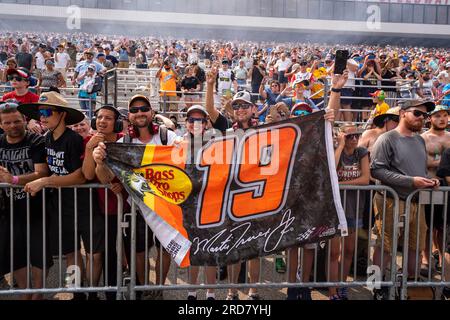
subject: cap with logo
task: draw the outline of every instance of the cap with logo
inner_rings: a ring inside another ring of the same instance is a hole
[[[247,91],[238,91],[234,96],[232,102],[232,104],[237,101],[243,101],[251,104],[255,104],[251,101],[251,96],[249,92]]]
[[[190,107],[189,108],[187,111],[187,115],[185,116],[189,117],[190,114],[194,112],[199,112],[203,114],[206,118],[208,115],[208,114],[206,110],[203,106],[199,105],[194,105]]]

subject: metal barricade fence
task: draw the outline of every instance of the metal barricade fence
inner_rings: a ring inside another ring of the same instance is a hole
[[[444,214],[441,221],[437,221],[440,214],[447,212],[450,187],[443,187],[436,190],[423,190],[414,192],[404,201],[400,201],[394,189],[382,185],[368,186],[340,185],[341,197],[349,228],[349,237],[338,237],[300,248],[291,248],[282,252],[243,263],[244,277],[242,283],[237,281],[237,271],[229,267],[228,280],[223,279],[224,268],[212,267],[193,267],[182,269],[170,264],[170,257],[160,246],[152,247],[152,233],[132,202],[131,213],[123,214],[123,201],[121,195],[117,196],[117,215],[100,215],[103,219],[98,220],[96,193],[99,189],[104,191],[104,212],[109,212],[107,186],[90,184],[54,189],[50,195],[48,189],[35,199],[28,194],[20,193],[22,187],[0,183],[0,227],[2,237],[0,241],[0,270],[9,284],[7,288],[0,289],[0,297],[36,294],[103,292],[116,299],[157,298],[163,298],[163,292],[174,298],[173,291],[213,289],[217,290],[254,288],[263,291],[262,297],[285,299],[285,288],[311,288],[319,291],[328,288],[353,288],[352,298],[372,299],[370,290],[385,289],[385,298],[394,299],[399,292],[401,300],[409,297],[408,289],[416,287],[427,287],[438,288],[450,285],[450,281],[443,276],[450,266],[442,262],[442,276],[432,274],[431,262],[426,275],[420,273],[420,252],[416,250],[409,254],[412,234],[417,248],[423,228],[418,228],[425,215],[420,213],[421,205],[430,205],[428,226],[431,231],[439,227],[442,232],[441,249],[446,251],[448,239],[448,216]],[[75,248],[81,247],[85,254],[81,257],[73,255],[73,265],[67,266],[63,255],[69,252],[66,241]],[[100,250],[105,262],[102,279],[95,258],[95,246],[102,241],[105,247]],[[86,264],[86,279],[75,265]],[[99,240],[96,228],[100,225],[104,225],[104,233]],[[75,230],[67,230],[64,219],[73,219],[70,224]],[[66,200],[68,194],[72,195],[73,205],[61,199],[63,193]],[[129,276],[124,269],[123,251],[126,255]],[[280,259],[287,268],[281,271],[276,269]],[[112,278],[108,274],[113,267],[117,274]],[[80,214],[70,216],[65,213],[72,210]],[[201,274],[201,281],[197,281],[199,269],[205,269]],[[431,246],[433,236],[429,234],[426,239]],[[57,245],[57,251],[49,251],[51,245]],[[33,267],[49,271],[48,276]],[[89,212],[86,217],[80,212],[84,210]],[[411,256],[417,261],[411,266]],[[425,252],[431,260],[431,251]],[[79,206],[83,204],[88,205],[82,210]],[[42,266],[35,262],[41,258]],[[411,213],[416,222],[412,224]],[[22,201],[14,200],[11,194]],[[85,190],[84,194],[79,194],[79,190]]]
[[[90,184],[60,188],[46,189],[34,197],[22,191],[23,187],[0,183],[0,225],[2,238],[0,240],[0,274],[9,284],[5,290],[0,289],[0,297],[21,295],[66,293],[103,292],[117,299],[122,299],[122,230],[123,200],[120,194],[116,196],[117,213],[111,214],[108,206],[112,195],[108,195],[108,186],[94,184]],[[104,207],[100,207],[97,192],[102,192]],[[77,254],[79,247],[84,255]],[[103,277],[100,279],[104,267]]]
[[[383,250],[376,252],[378,246],[384,247],[384,224],[379,232],[372,233],[374,218],[385,220],[386,214],[393,214],[393,231],[399,234],[398,197],[394,190],[385,186],[353,186],[341,185],[342,201],[345,209],[348,202],[360,209],[364,207],[363,211],[356,210],[355,221],[366,220],[365,232],[358,228],[353,229],[353,250],[348,251],[345,245],[347,238],[336,238],[311,246],[307,245],[303,248],[294,248],[270,256],[253,259],[249,268],[245,262],[245,274],[243,283],[238,283],[234,280],[230,282],[230,277],[234,279],[233,270],[228,269],[228,281],[221,280],[225,268],[213,267],[192,267],[185,269],[178,268],[173,262],[170,269],[167,264],[168,254],[161,248],[151,248],[148,241],[150,234],[149,228],[145,225],[145,238],[139,224],[143,224],[143,219],[132,203],[131,224],[132,241],[131,246],[129,295],[130,299],[142,297],[162,299],[164,291],[172,299],[185,299],[186,295],[181,297],[176,293],[168,293],[183,290],[194,291],[200,289],[242,289],[253,288],[265,290],[264,298],[275,299],[283,299],[287,296],[279,290],[286,288],[308,288],[323,289],[332,287],[343,288],[385,288],[390,289],[386,298],[394,299],[397,284],[397,266],[399,257],[397,255],[397,237],[390,243],[392,255],[389,261],[390,267],[386,273],[386,261]],[[276,259],[284,259],[287,269],[285,274],[276,273]],[[381,197],[382,206],[375,214],[372,208],[374,203],[373,199],[376,193]],[[344,271],[344,264],[339,266],[338,259],[344,260],[347,254],[350,258]],[[369,290],[361,291],[362,298],[372,298]],[[203,269],[202,281],[197,282],[198,269]],[[297,251],[298,257],[291,261],[291,250]],[[331,279],[331,268],[337,271],[339,267],[339,275],[335,273],[335,278]],[[206,280],[214,268],[215,280]],[[341,245],[341,249],[336,252],[335,245]],[[140,233],[140,243],[135,242]],[[136,250],[137,246],[141,247],[137,256]],[[248,270],[250,274],[250,282],[247,277]],[[150,267],[149,259],[155,267]],[[297,269],[291,266],[302,266]],[[292,280],[300,277],[300,281]],[[141,248],[144,242],[145,249]],[[373,256],[378,254],[378,258]]]
[[[414,299],[415,293],[409,292],[415,289],[427,287],[433,289],[433,295],[436,296],[437,288],[450,287],[450,251],[449,242],[450,238],[448,221],[450,187],[439,187],[441,188],[426,190],[418,190],[409,195],[405,202],[405,209],[404,220],[405,226],[403,234],[403,259],[402,282],[400,299]],[[434,257],[433,249],[434,245],[438,251],[437,257]],[[424,255],[428,264],[422,267]],[[437,260],[435,264],[433,266],[433,260]],[[423,251],[419,250],[422,246]]]

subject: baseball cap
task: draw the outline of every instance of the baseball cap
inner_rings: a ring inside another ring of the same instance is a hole
[[[309,80],[310,76],[308,78],[308,75],[306,75],[300,78],[298,78],[293,82],[292,87],[294,87],[298,84],[301,83],[306,82],[305,85],[308,85],[309,84]]]
[[[103,53],[98,53],[97,56],[97,58],[101,57],[105,57],[106,55]]]
[[[303,115],[311,114],[313,112],[312,108],[308,104],[304,102],[300,102],[293,106],[291,110],[291,115],[295,115],[296,111],[304,111],[305,113]]]
[[[95,64],[91,64],[87,66],[89,67],[86,69],[91,69],[95,71],[96,71],[96,65]]]
[[[29,79],[31,76],[31,74],[29,70],[25,68],[21,67],[20,67],[16,69],[7,69],[7,75],[15,74],[15,73],[26,79]]]
[[[151,109],[151,104],[149,99],[145,96],[141,94],[136,94],[138,95],[134,95],[129,101],[128,105],[128,109],[129,109],[131,104],[136,100],[144,100],[150,107]]]
[[[447,62],[445,66],[446,68],[450,68],[450,62]]]
[[[196,111],[204,114],[206,118],[208,115],[208,114],[206,110],[203,106],[199,105],[192,105],[187,111],[187,117],[189,117],[189,116],[192,112],[196,112]]]
[[[370,96],[378,98],[380,100],[384,101],[385,99],[385,92],[382,90],[378,90],[373,93],[370,93]]]
[[[222,62],[222,64],[229,64],[229,63],[228,59],[223,59]]]
[[[447,106],[441,105],[437,105],[434,109],[434,110],[430,112],[430,115],[432,115],[438,112],[443,111],[447,111],[448,114],[450,112],[450,108]]]
[[[409,108],[423,105],[424,106],[426,107],[427,111],[428,112],[432,112],[435,108],[435,103],[429,100],[421,99],[415,99],[413,100],[407,100],[402,103],[401,108],[403,110],[409,109]]]
[[[251,101],[251,96],[249,92],[247,91],[238,91],[234,96],[232,102],[232,104],[237,101],[243,101],[251,104],[255,104]]]

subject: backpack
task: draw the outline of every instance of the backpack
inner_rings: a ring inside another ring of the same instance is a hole
[[[167,145],[168,141],[168,131],[167,127],[163,126],[160,126],[159,128],[159,132],[160,138],[162,145]],[[124,136],[124,138],[123,142],[126,143],[131,143],[132,141],[132,139],[130,135],[128,134]]]
[[[87,92],[90,94],[98,92],[102,90],[103,84],[103,77],[101,76],[96,76],[94,82],[92,89],[89,91]]]

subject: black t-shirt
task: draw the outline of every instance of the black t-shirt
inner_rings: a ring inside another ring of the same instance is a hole
[[[35,133],[27,132],[24,138],[21,142],[13,144],[8,143],[5,135],[0,135],[0,165],[8,170],[12,175],[17,176],[33,173],[35,171],[34,164],[44,164],[46,161],[46,157],[45,146],[43,137]],[[14,208],[17,213],[26,213],[26,193],[21,189],[13,189]],[[34,197],[30,197],[31,204],[31,208],[37,209],[41,207],[36,203],[41,200],[41,196],[39,194]],[[9,189],[6,194],[9,198]]]
[[[197,85],[200,84],[199,80],[195,77],[184,77],[181,83],[181,87],[188,90],[191,89],[196,89]]]
[[[29,70],[31,70],[33,57],[30,53],[24,52],[18,52],[15,57],[18,67],[23,67]]]
[[[212,124],[214,129],[216,129],[222,132],[226,132],[225,131],[230,128],[230,124],[226,117],[219,113],[219,115],[215,122],[213,123]]]
[[[112,61],[111,62],[115,65],[117,65],[119,62],[116,57],[115,57],[112,55],[106,55],[106,60]]]
[[[45,135],[45,145],[47,156],[47,162],[51,174],[59,175],[60,176],[67,175],[82,167],[82,159],[84,152],[84,147],[83,138],[77,133],[68,128],[66,128],[65,132],[55,141],[52,134],[50,132]]]
[[[47,162],[51,176],[53,174],[60,176],[68,175],[74,172],[78,169],[82,167],[82,159],[84,155],[84,145],[83,138],[77,133],[68,128],[66,128],[65,132],[55,141],[52,134],[50,132],[45,135],[45,145],[47,157]],[[71,215],[74,211],[74,193],[73,189],[67,188],[62,188],[61,191],[64,215]],[[79,188],[77,191],[77,209],[78,214],[89,214],[89,200],[89,190],[84,188]],[[57,199],[58,194],[53,192],[53,199]]]
[[[260,86],[261,83],[264,76],[261,73],[258,67],[257,66],[253,66],[252,74],[252,78],[251,82],[252,86]]]

